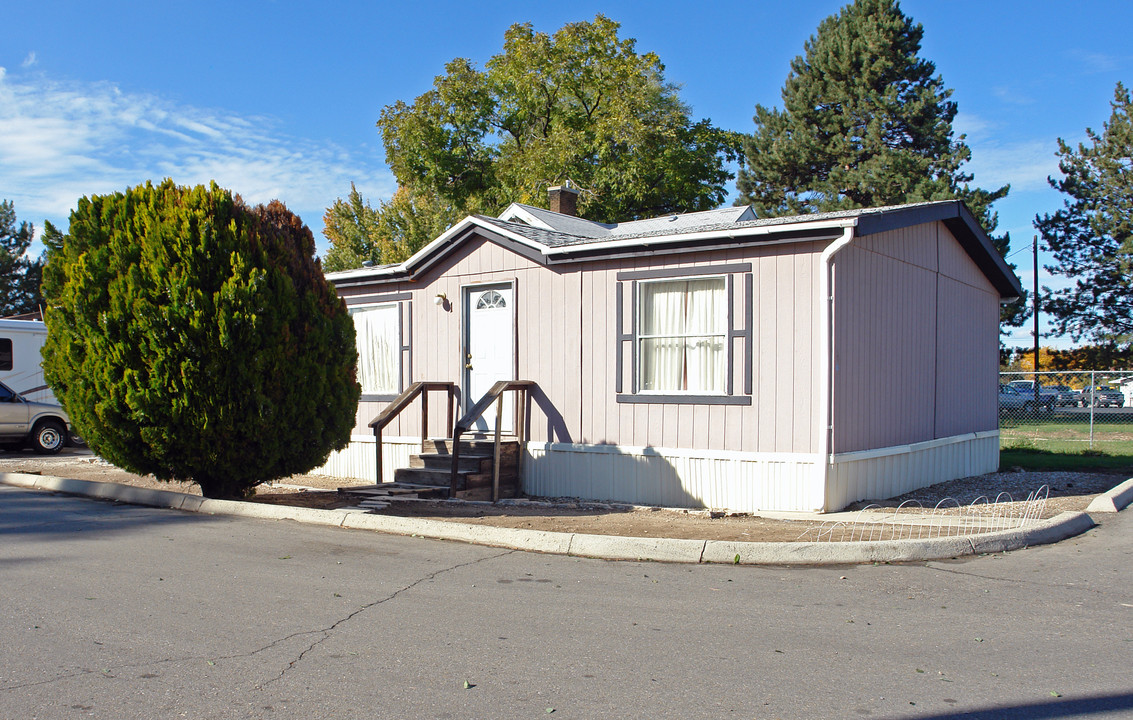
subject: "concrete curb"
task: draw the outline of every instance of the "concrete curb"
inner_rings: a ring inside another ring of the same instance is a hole
[[[1095,498],[1086,509],[1086,513],[1097,512],[1104,512],[1109,513],[1118,512],[1133,502],[1133,477]]]
[[[1002,552],[1061,541],[1090,529],[1095,524],[1086,512],[1066,512],[1023,529],[1001,531],[971,536],[865,542],[749,542],[627,537],[539,531],[370,514],[357,510],[327,510],[213,499],[169,491],[145,489],[118,484],[21,473],[0,473],[0,483],[132,504],[212,514],[261,519],[288,520],[330,526],[462,542],[527,551],[614,560],[644,560],[661,562],[760,565],[822,565],[935,560],[982,553]],[[1133,478],[1115,489],[1112,503],[1120,509],[1133,500]]]

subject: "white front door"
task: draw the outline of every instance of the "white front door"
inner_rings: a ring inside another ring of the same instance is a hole
[[[466,288],[464,294],[467,322],[467,333],[465,353],[466,381],[466,410],[479,401],[496,381],[514,379],[514,294],[513,287],[509,284]],[[514,393],[508,391],[504,396],[504,411],[502,419],[502,431],[512,432],[514,409]],[[496,412],[494,404],[473,424],[473,429],[481,431],[494,431]]]

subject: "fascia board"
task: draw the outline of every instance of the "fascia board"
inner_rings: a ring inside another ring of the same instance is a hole
[[[826,230],[839,230],[843,228],[856,226],[859,219],[852,217],[833,220],[760,226],[754,227],[646,237],[640,237],[620,240],[583,243],[560,247],[548,248],[545,253],[548,259],[563,257],[581,253],[589,254],[606,252],[635,247],[645,250],[655,246],[677,243],[733,239],[751,236],[761,236],[782,234],[786,232],[797,233]]]

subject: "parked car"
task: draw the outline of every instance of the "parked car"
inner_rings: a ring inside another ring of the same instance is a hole
[[[0,381],[0,444],[9,447],[21,447],[30,446],[39,454],[56,454],[66,445],[73,434],[69,418],[63,409],[57,404],[29,401]]]
[[[1059,391],[1052,386],[1043,386],[1039,383],[1036,409],[1039,407],[1047,411],[1052,411],[1058,403]],[[1036,405],[1035,390],[1035,385],[1034,381],[1022,380],[1014,380],[1007,384],[1019,393],[1032,401],[1032,405]]]
[[[1099,386],[1095,388],[1085,388],[1081,394],[1079,404],[1083,408],[1091,405],[1095,407],[1123,407],[1125,403],[1125,397],[1120,391],[1111,387]]]
[[[1005,385],[1001,384],[999,388],[999,410],[1001,414],[1015,415],[1020,416],[1034,413],[1040,407],[1034,402],[1033,393],[1024,394],[1009,384]]]
[[[1050,386],[1057,391],[1056,406],[1061,407],[1069,407],[1076,406],[1080,399],[1080,392],[1065,385]]]

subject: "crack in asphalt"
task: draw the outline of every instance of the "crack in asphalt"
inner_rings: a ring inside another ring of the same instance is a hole
[[[138,669],[172,663],[237,659],[251,657],[269,650],[289,640],[307,635],[320,634],[319,638],[302,650],[277,676],[256,687],[259,689],[284,677],[287,672],[295,667],[306,655],[331,636],[335,629],[367,610],[390,601],[420,584],[452,571],[520,552],[515,549],[440,569],[419,578],[413,582],[398,589],[386,596],[362,606],[324,628],[294,632],[249,652],[217,656],[201,656],[193,655],[141,662],[110,665],[100,670],[86,669],[48,679],[11,685],[0,686],[0,692],[46,685],[73,678],[94,675],[105,677],[116,677],[110,673],[120,670]]]
[[[253,655],[288,639],[302,635],[320,632],[322,636],[302,651],[280,671],[279,675],[256,687],[260,689],[283,678],[287,672],[295,667],[306,655],[331,636],[332,631],[365,611],[389,601],[421,584],[448,572],[520,552],[516,550],[510,550],[505,552],[440,569],[424,576],[384,597],[362,606],[324,629],[296,633],[276,641],[247,655]]]
[[[1048,582],[1042,582],[1021,578],[1008,578],[950,569],[926,563],[925,568],[933,571],[973,578],[1005,583],[1051,588],[1055,587],[1070,590],[1084,590],[1101,595],[1108,594],[1106,590],[1073,583],[1062,583],[1052,584]]]

